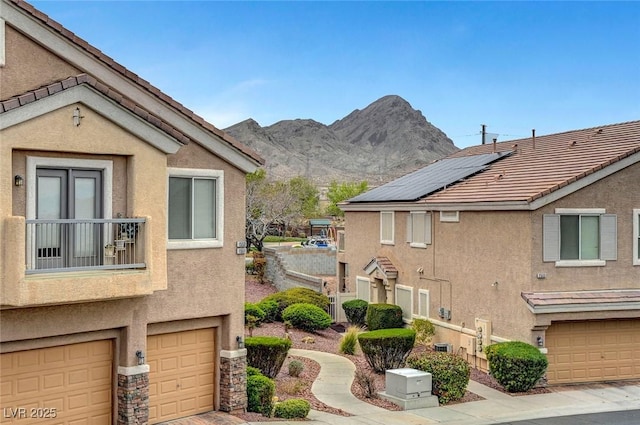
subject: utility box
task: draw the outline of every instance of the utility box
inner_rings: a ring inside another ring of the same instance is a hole
[[[432,385],[432,375],[429,373],[410,368],[403,368],[399,369],[393,369],[385,371],[386,386],[385,390],[387,394],[404,399],[408,399],[422,397],[431,395]]]

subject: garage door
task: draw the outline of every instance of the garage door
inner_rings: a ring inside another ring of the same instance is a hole
[[[626,320],[612,320],[567,322],[553,323],[546,332],[546,343],[549,361],[548,378],[550,384],[557,384],[587,382],[597,382],[640,378],[640,319],[630,319]]]
[[[147,344],[147,357],[150,368],[149,380],[150,384],[149,401],[149,423],[155,423],[214,410],[214,360],[215,356],[214,329],[201,329],[197,330],[149,336]]]
[[[113,349],[111,340],[105,340],[3,354],[0,357],[0,369],[1,396],[3,413],[0,419],[1,423],[38,424],[108,425],[112,423],[112,387]]]

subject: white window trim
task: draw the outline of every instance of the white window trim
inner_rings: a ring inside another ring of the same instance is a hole
[[[409,226],[411,229],[411,240],[409,244],[411,248],[417,248],[426,249],[431,242],[431,213],[427,213],[426,211],[411,211],[408,216],[408,220],[410,220]],[[413,242],[413,221],[414,215],[423,215],[425,222],[425,242]]]
[[[430,310],[429,305],[430,299],[430,295],[429,290],[423,289],[419,289],[418,292],[418,310],[417,314],[414,315],[414,317],[419,318],[427,319],[429,318]],[[426,311],[426,315],[423,315],[419,313],[422,311],[421,294],[425,294],[427,299]]]
[[[395,298],[396,304],[397,306],[398,298],[398,290],[401,290],[408,291],[410,296],[410,307],[409,318],[404,317],[404,311],[403,314],[403,322],[406,323],[412,323],[412,319],[414,315],[413,306],[413,287],[409,286],[396,284],[395,287]]]
[[[223,231],[224,227],[224,172],[221,170],[199,169],[177,168],[167,167],[167,184],[170,177],[196,177],[213,178],[217,179],[216,190],[216,238],[212,239],[188,240],[170,240],[168,237],[168,219],[166,231],[167,250],[182,249],[192,249],[219,248],[223,247],[224,235]],[[169,192],[167,189],[167,206],[166,210],[168,213],[169,201]]]
[[[380,214],[380,243],[384,245],[394,245],[395,233],[395,212],[393,211],[381,211]],[[391,214],[391,238],[392,239],[388,240],[383,239],[383,225],[382,218],[383,214]]]
[[[0,18],[0,68],[5,66],[5,62],[6,58],[5,51],[6,36],[5,29],[5,20]]]
[[[459,216],[459,211],[440,211],[440,222],[458,222],[460,221]],[[446,214],[452,214],[450,213],[456,213],[448,217]]]
[[[602,208],[555,208],[555,214],[564,215],[574,215],[585,216],[589,215],[598,216],[606,214],[606,209]],[[555,262],[555,267],[601,267],[606,266],[606,260],[595,259],[593,260],[559,260]]]
[[[640,252],[638,252],[638,240],[640,237],[640,209],[633,209],[633,213],[632,217],[633,223],[633,265],[640,266]]]

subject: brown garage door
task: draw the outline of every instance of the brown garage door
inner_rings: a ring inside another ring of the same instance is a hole
[[[149,420],[151,424],[214,410],[214,360],[215,356],[214,329],[202,329],[197,330],[149,336],[147,344],[147,357],[150,368],[149,380],[150,384],[150,399]]]
[[[112,390],[113,346],[110,340],[90,342],[2,354],[0,358],[0,398],[2,402],[3,413],[0,422],[24,425],[35,424],[108,425],[112,423]]]
[[[548,378],[550,384],[557,384],[587,382],[597,382],[640,378],[640,319],[627,319],[623,320],[608,320],[565,322],[553,323],[546,332],[546,343],[549,361]]]

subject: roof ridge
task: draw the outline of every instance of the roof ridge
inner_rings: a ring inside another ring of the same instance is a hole
[[[70,76],[55,82],[33,89],[0,102],[0,114],[4,113],[63,91],[83,84],[90,86],[110,99],[161,130],[177,140],[183,144],[188,144],[191,139],[160,118],[141,107],[120,93],[86,73],[82,73],[74,76]]]
[[[629,121],[600,125],[586,128],[570,130],[563,131],[555,133],[543,134],[540,135],[536,134],[536,138],[558,136],[571,133],[577,133],[589,131],[593,131],[610,127],[631,124],[640,122],[640,120],[631,120]],[[497,142],[497,144],[506,143],[512,143],[523,140],[530,140],[533,138],[530,136],[528,137],[524,137],[517,139],[512,139],[500,142]]]
[[[240,142],[224,131],[219,129],[194,112],[153,85],[148,81],[142,78],[119,63],[109,56],[57,22],[44,13],[37,9],[25,0],[8,0],[18,7],[43,23],[77,46],[93,56],[102,62],[108,67],[130,80],[145,90],[156,98],[188,118],[201,127],[219,137],[233,147],[251,158],[260,164],[264,164],[264,159],[257,152]]]

